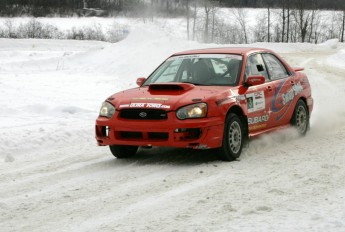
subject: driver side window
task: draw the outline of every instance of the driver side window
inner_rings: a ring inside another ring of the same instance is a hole
[[[259,75],[264,76],[267,82],[268,80],[268,76],[266,68],[262,59],[261,54],[254,54],[250,56],[247,59],[245,74],[245,78],[246,80],[248,76]]]

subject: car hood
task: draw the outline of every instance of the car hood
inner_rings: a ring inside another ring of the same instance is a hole
[[[237,93],[238,87],[222,86],[197,86],[187,83],[164,83],[160,84],[150,84],[152,85],[131,89],[117,93],[108,98],[107,101],[111,102],[116,108],[120,110],[124,108],[144,108],[163,109],[169,111],[176,110],[182,106],[200,102],[215,103],[219,100],[233,96],[236,90]]]

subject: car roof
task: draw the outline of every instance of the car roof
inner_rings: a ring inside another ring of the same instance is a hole
[[[171,56],[175,56],[182,55],[201,54],[234,54],[243,55],[252,53],[257,52],[273,52],[270,50],[262,48],[246,47],[221,47],[219,48],[210,48],[202,49],[190,50],[176,53]]]

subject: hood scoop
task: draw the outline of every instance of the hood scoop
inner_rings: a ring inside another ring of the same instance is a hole
[[[187,91],[191,89],[195,88],[195,85],[187,83],[176,83],[170,82],[172,83],[164,83],[150,84],[148,90],[151,91]]]

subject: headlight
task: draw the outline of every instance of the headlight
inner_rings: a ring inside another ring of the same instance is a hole
[[[115,112],[115,107],[111,104],[108,102],[103,102],[102,107],[101,107],[99,115],[102,116],[109,118],[111,118]]]
[[[207,104],[205,103],[196,103],[198,104],[194,104],[183,107],[178,110],[177,110],[176,114],[177,118],[181,119],[194,118],[201,118],[206,117],[207,113]]]

